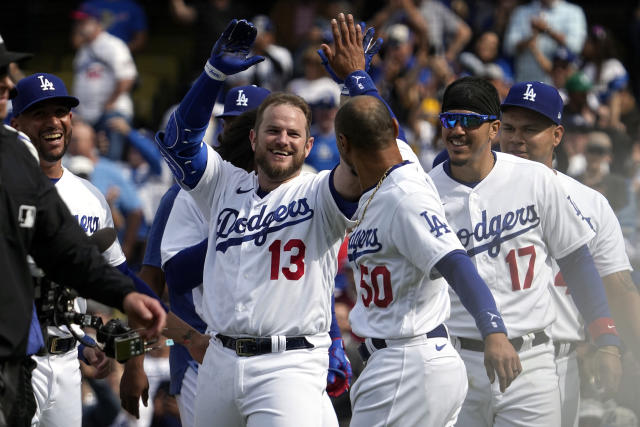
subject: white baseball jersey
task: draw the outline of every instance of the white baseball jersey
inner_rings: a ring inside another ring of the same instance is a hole
[[[73,87],[74,95],[81,101],[75,111],[88,122],[92,124],[96,123],[104,111],[104,105],[116,88],[118,81],[136,79],[137,71],[134,61],[128,46],[120,39],[104,31],[90,43],[81,47],[74,58],[73,65],[74,72]],[[117,99],[113,108],[118,112],[129,118],[133,117],[133,103],[130,93],[126,92],[121,94]]]
[[[599,275],[603,277],[619,271],[632,270],[625,248],[623,235],[617,218],[606,198],[599,192],[582,184],[569,176],[556,171],[556,174],[567,194],[575,201],[586,221],[595,232],[595,237],[587,243]],[[553,269],[555,280],[551,289],[553,300],[557,308],[557,317],[551,328],[551,332],[554,340],[563,341],[581,341],[585,339],[583,321],[560,274],[558,264],[553,260]]]
[[[69,210],[76,219],[87,235],[91,235],[98,230],[107,227],[114,227],[111,211],[102,193],[92,184],[88,180],[78,177],[64,167],[62,176],[55,184],[55,188]],[[110,266],[118,266],[127,260],[117,239],[102,255]],[[86,312],[86,300],[79,296],[75,301],[75,309],[80,312]],[[55,335],[61,335],[56,327],[48,327],[48,333]],[[80,328],[75,329],[81,335],[85,335]]]
[[[185,190],[181,189],[177,194],[166,224],[161,243],[161,260],[163,268],[166,262],[182,250],[188,247],[198,244],[208,236],[208,225],[207,221],[191,196]],[[200,286],[193,289],[193,300],[196,313],[202,318],[203,287]]]
[[[324,171],[318,174],[303,173],[261,197],[255,192],[259,186],[257,177],[222,160],[209,146],[207,166],[199,183],[190,193],[209,222],[209,242],[204,271],[204,290],[203,319],[211,330],[230,336],[311,335],[328,332],[331,319],[330,304],[337,267],[337,253],[346,233],[349,222],[339,209],[330,189],[330,171]]]
[[[495,166],[483,180],[473,187],[461,183],[450,177],[442,164],[433,169],[430,174],[440,195],[449,222],[474,262],[479,273],[490,288],[511,338],[547,328],[556,317],[548,288],[553,280],[551,258],[564,258],[593,238],[594,233],[579,214],[574,201],[567,196],[552,171],[544,165],[503,153],[495,153]],[[447,324],[453,335],[470,338],[481,339],[474,320],[467,312],[454,292],[450,291],[452,302],[451,317]]]
[[[429,275],[436,263],[446,254],[456,249],[464,250],[452,229],[447,224],[443,207],[433,182],[417,163],[405,162],[391,170],[378,189],[374,187],[365,192],[360,198],[358,210],[353,218],[363,218],[350,235],[348,250],[358,294],[356,303],[349,316],[353,331],[359,336],[395,339],[412,337],[426,333],[445,321],[448,317],[450,304],[446,281],[442,279],[430,280]]]

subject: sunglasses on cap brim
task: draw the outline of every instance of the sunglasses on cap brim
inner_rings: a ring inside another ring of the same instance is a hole
[[[474,128],[478,127],[484,123],[490,121],[497,120],[497,116],[493,115],[485,115],[470,113],[441,113],[439,117],[443,127],[449,129],[454,128],[458,123],[465,128]]]

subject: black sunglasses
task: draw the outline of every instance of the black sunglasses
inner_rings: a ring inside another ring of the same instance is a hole
[[[443,127],[449,129],[451,129],[455,127],[458,122],[463,128],[476,128],[486,122],[490,121],[497,120],[497,116],[493,115],[485,115],[470,113],[441,113],[439,117]]]

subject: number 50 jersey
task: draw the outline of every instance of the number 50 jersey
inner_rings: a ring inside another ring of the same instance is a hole
[[[490,288],[508,331],[509,337],[515,337],[546,328],[556,318],[549,290],[553,277],[551,258],[556,259],[565,257],[592,239],[594,234],[570,194],[566,194],[551,170],[544,165],[503,153],[495,153],[495,164],[489,175],[472,187],[451,178],[445,169],[449,162],[439,165],[429,173],[438,189],[449,224],[455,229],[457,236],[474,262],[479,273]],[[476,339],[481,339],[474,320],[466,311],[455,294],[450,292],[452,304],[448,325],[452,335]]]

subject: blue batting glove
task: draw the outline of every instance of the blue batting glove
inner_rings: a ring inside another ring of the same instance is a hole
[[[239,73],[264,60],[264,57],[257,55],[248,57],[258,32],[253,24],[245,20],[239,20],[233,19],[228,25],[212,49],[210,58],[205,66],[205,70],[209,76],[217,80],[223,80],[227,75]]]
[[[383,39],[379,38],[372,42],[375,31],[374,27],[370,27],[365,32],[366,25],[364,22],[360,22],[360,27],[365,34],[363,38],[363,46],[365,57],[365,69],[364,71],[368,73],[372,59],[379,51],[383,43]],[[317,52],[321,59],[322,64],[327,72],[334,81],[339,84],[343,84],[344,80],[337,76],[330,66],[328,59],[322,49],[318,49]]]
[[[338,397],[348,390],[351,384],[352,370],[350,362],[345,352],[344,345],[342,338],[334,338],[329,350],[329,371],[327,377],[327,392],[332,397]]]

